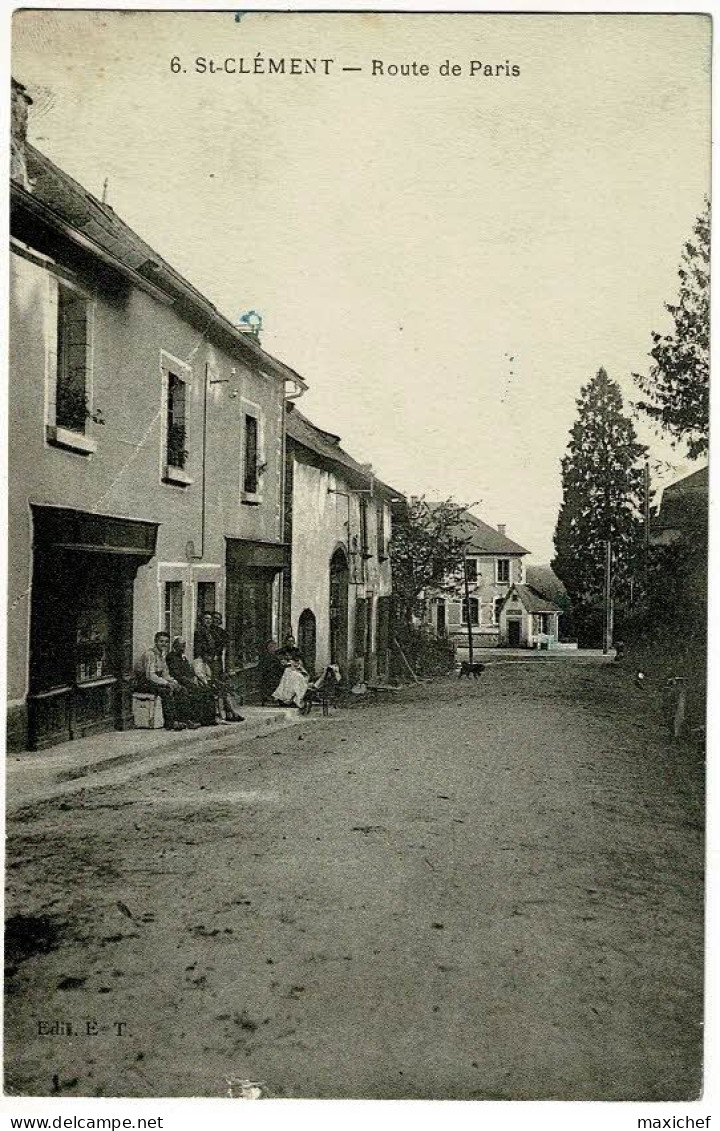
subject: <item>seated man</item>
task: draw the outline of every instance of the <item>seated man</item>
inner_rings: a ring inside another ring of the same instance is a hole
[[[296,649],[289,649],[287,653],[288,663],[284,670],[279,683],[272,696],[281,706],[292,706],[301,708],[308,688],[308,678],[302,660],[300,652]]]
[[[200,725],[212,725],[215,720],[215,699],[211,690],[200,685],[192,667],[185,654],[186,643],[177,636],[173,641],[172,648],[167,658],[167,663],[170,674],[182,687],[186,701],[188,726],[193,727]]]
[[[174,730],[184,730],[184,725],[180,720],[183,710],[183,694],[179,683],[170,674],[166,658],[170,645],[169,635],[162,631],[155,634],[153,647],[144,652],[140,659],[136,674],[135,688],[138,692],[158,695],[162,702],[165,729]]]

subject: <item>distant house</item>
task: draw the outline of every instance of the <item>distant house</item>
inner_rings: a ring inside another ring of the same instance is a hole
[[[655,546],[671,545],[707,532],[709,493],[709,469],[707,466],[675,482],[664,489],[659,509],[650,526],[650,541]]]
[[[529,551],[508,537],[504,524],[494,528],[468,512],[458,533],[469,538],[466,554],[469,589],[469,601],[465,600],[462,569],[448,581],[448,591],[432,594],[429,599],[426,614],[437,634],[461,645],[468,641],[468,616],[474,647],[494,647],[500,642],[499,625],[500,608],[511,587],[525,583],[525,568],[523,560]]]
[[[553,601],[528,584],[513,585],[501,603],[499,615],[499,644],[510,647],[552,647],[557,643],[559,636],[559,618],[563,610]]]

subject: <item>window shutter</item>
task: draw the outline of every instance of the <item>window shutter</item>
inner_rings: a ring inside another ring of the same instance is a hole
[[[367,600],[362,598],[357,600],[356,604],[355,627],[355,655],[364,655],[367,630]]]
[[[462,607],[459,602],[451,601],[447,601],[447,609],[448,625],[461,625],[461,620]]]

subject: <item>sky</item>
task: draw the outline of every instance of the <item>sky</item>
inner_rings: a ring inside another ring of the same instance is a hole
[[[119,215],[233,320],[253,308],[263,316],[262,345],[307,378],[310,388],[298,407],[320,426],[341,435],[346,449],[401,492],[476,504],[475,512],[547,563],[561,496],[560,468],[580,389],[602,365],[620,383],[627,400],[638,395],[630,374],[647,369],[652,331],[671,328],[663,304],[677,297],[679,254],[709,191],[710,20],[696,15],[444,15],[233,13],[26,10],[13,17],[13,73],[32,93],[29,140],[99,197],[107,177],[107,199]],[[640,421],[637,430],[663,468],[657,487],[696,467]],[[281,59],[332,59],[328,74],[266,73]],[[388,75],[390,65],[427,64],[428,75]],[[214,59],[219,71],[199,73],[197,58]],[[472,60],[502,73],[470,75]],[[455,76],[438,73],[445,60],[462,69]]]

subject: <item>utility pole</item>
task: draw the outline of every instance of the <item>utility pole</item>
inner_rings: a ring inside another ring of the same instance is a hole
[[[650,520],[650,479],[649,462],[646,458],[644,466],[644,597],[647,601],[649,573]]]
[[[604,615],[603,654],[607,655],[610,649],[612,642],[612,616],[611,593],[612,551],[612,545],[610,539],[605,542],[605,568],[604,591]]]
[[[473,665],[473,643],[470,604],[469,582],[467,564],[467,554],[465,548],[463,551],[463,564],[464,584],[466,613],[468,636],[469,664]]]

